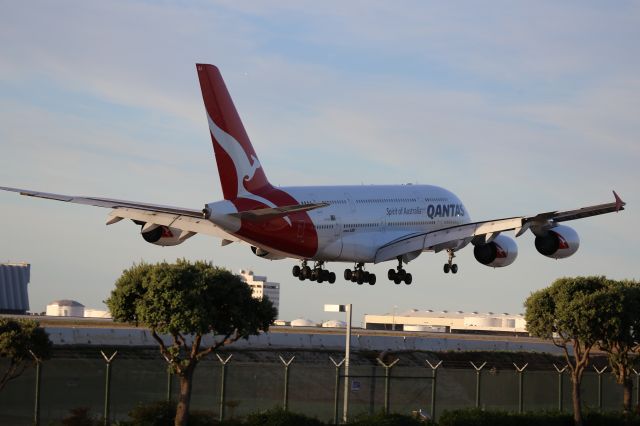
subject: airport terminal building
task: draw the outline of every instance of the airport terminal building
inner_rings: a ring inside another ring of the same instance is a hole
[[[527,335],[526,322],[522,314],[515,315],[507,313],[498,314],[491,312],[486,313],[455,311],[456,312],[413,309],[405,312],[381,314],[365,314],[364,323],[364,328],[372,330],[387,330],[433,332],[450,333],[484,334]]]

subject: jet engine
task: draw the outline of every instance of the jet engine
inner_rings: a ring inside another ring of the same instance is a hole
[[[504,267],[510,265],[515,261],[518,252],[516,243],[513,239],[503,235],[499,235],[489,243],[476,244],[474,248],[474,258],[480,263],[492,267]]]
[[[273,260],[278,260],[283,259],[286,257],[281,255],[273,253],[258,247],[252,246],[251,245],[251,249],[254,254],[259,257],[266,259]]]
[[[141,234],[144,240],[152,244],[162,246],[173,246],[181,244],[194,233],[188,233],[184,236],[182,230],[161,225],[153,225],[147,226],[147,224],[143,224]]]
[[[535,246],[538,252],[544,256],[556,259],[560,259],[568,257],[574,254],[578,250],[580,241],[577,232],[573,229],[567,226],[559,225],[540,235],[536,235],[535,242]]]

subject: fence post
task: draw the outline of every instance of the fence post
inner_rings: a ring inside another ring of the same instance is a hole
[[[283,408],[284,411],[288,411],[288,403],[289,371],[289,367],[295,358],[294,354],[289,361],[285,361],[280,355],[279,357],[285,368],[284,385]]]
[[[36,364],[36,376],[35,385],[34,408],[34,415],[33,420],[35,426],[39,426],[40,422],[40,397],[41,375],[41,368],[42,360],[38,357],[30,350],[28,351],[34,359]]]
[[[634,368],[632,368],[632,370],[636,376],[636,390],[637,388],[636,395],[636,406],[640,406],[640,373]]]
[[[399,358],[394,361],[390,364],[385,364],[381,359],[377,358],[377,362],[383,367],[385,368],[385,386],[384,409],[384,413],[387,414],[389,413],[389,399],[390,377],[390,371],[393,366],[399,361]]]
[[[338,425],[338,414],[339,394],[340,372],[340,368],[343,364],[347,358],[343,358],[343,360],[338,363],[330,356],[329,358],[335,367],[335,372],[336,370],[335,376],[334,399],[334,411],[333,424]]]
[[[600,413],[602,410],[602,373],[604,373],[606,369],[607,371],[607,366],[605,366],[601,369],[599,370],[594,364],[593,368],[596,372],[598,375],[598,409]]]
[[[111,368],[110,370],[111,363],[116,356],[118,352],[117,350],[108,358],[102,350],[100,352],[106,363],[105,382],[105,390],[104,405],[103,422],[104,426],[110,425],[110,390]]]
[[[225,413],[226,379],[226,366],[232,357],[231,353],[226,359],[222,359],[220,355],[216,353],[216,355],[219,360],[221,364],[221,378],[220,389],[219,412],[219,420],[221,423],[224,419]]]
[[[166,400],[167,402],[171,402],[172,392],[172,374],[171,367],[170,363],[167,367],[167,377],[166,396]]]
[[[527,368],[528,364],[527,362],[522,368],[518,367],[514,362],[513,364],[515,368],[516,368],[519,380],[519,389],[518,408],[518,412],[521,413],[523,412],[523,373],[526,368]]]
[[[436,390],[437,370],[441,365],[443,361],[441,359],[437,364],[433,365],[428,359],[426,362],[432,370],[431,403],[431,420],[435,423],[436,407]]]
[[[478,368],[474,363],[470,361],[470,363],[476,371],[476,396],[475,407],[478,408],[480,407],[480,398],[481,370],[485,367],[486,363],[485,361],[482,365],[481,364]]]
[[[553,366],[556,370],[558,374],[558,408],[559,412],[563,412],[563,375],[564,371],[569,367],[566,365],[561,369],[557,367],[554,362]]]

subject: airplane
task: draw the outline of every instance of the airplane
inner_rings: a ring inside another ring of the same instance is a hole
[[[29,196],[112,209],[107,218],[107,226],[128,218],[139,226],[142,238],[149,243],[161,246],[176,246],[196,234],[206,234],[221,237],[223,246],[237,241],[248,243],[256,256],[271,260],[297,258],[301,264],[293,266],[292,274],[300,280],[334,283],[337,275],[325,268],[328,262],[346,262],[355,265],[344,270],[344,280],[375,285],[376,275],[366,270],[366,265],[397,260],[398,266],[388,270],[387,278],[397,284],[412,284],[413,276],[402,267],[426,251],[448,253],[448,259],[443,268],[444,273],[457,273],[458,267],[453,261],[456,253],[471,243],[476,261],[490,267],[506,267],[515,261],[518,252],[515,240],[503,234],[513,230],[516,238],[530,230],[535,236],[535,247],[540,254],[555,259],[570,257],[579,249],[579,237],[576,231],[562,222],[624,210],[625,203],[614,190],[614,202],[563,211],[552,211],[531,215],[472,222],[467,209],[459,198],[447,189],[430,185],[402,185],[275,187],[270,183],[247,134],[218,68],[208,64],[196,64],[206,114],[224,199],[207,203],[202,210],[93,197],[72,196],[6,187],[0,189]]]

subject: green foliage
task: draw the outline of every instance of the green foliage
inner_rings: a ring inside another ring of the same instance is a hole
[[[140,404],[131,410],[128,414],[130,420],[120,422],[120,426],[173,426],[176,413],[176,407],[174,403],[163,401],[158,401],[147,404]],[[189,416],[189,426],[206,426],[219,424],[211,412],[192,411]]]
[[[373,415],[361,415],[348,422],[349,425],[358,426],[423,426],[434,423],[426,423],[410,416],[393,413],[388,414],[380,413]]]
[[[525,302],[526,311],[525,316],[528,332],[535,336],[545,338],[553,338],[555,333],[562,344],[575,338],[587,346],[595,344],[602,336],[601,330],[607,318],[605,310],[607,298],[606,289],[610,282],[604,277],[576,277],[574,278],[561,278],[555,281],[551,286],[533,293]]]
[[[285,411],[280,408],[275,408],[262,413],[250,414],[243,423],[244,425],[251,426],[322,426],[324,423],[316,419],[300,414]]]
[[[41,360],[47,359],[51,357],[52,345],[45,330],[40,328],[38,322],[33,320],[16,320],[8,318],[0,318],[0,358],[5,358],[9,361],[5,370],[0,373],[0,390],[5,386],[7,382],[19,376],[25,369],[30,364],[35,362],[31,353],[32,352]]]
[[[575,423],[570,413],[550,412],[537,412],[520,414],[498,411],[482,411],[478,409],[446,411],[440,416],[438,426],[536,426],[540,425],[551,426],[571,426]],[[600,413],[594,412],[586,414],[584,419],[587,426],[640,426],[640,417],[636,416],[626,416],[619,413]]]
[[[182,259],[173,264],[163,262],[155,265],[142,263],[124,271],[106,303],[116,321],[138,323],[162,333],[176,334],[180,333],[228,335],[237,332],[240,337],[247,337],[262,330],[267,330],[277,315],[277,311],[267,299],[260,301],[251,297],[251,289],[235,275],[225,269],[214,267],[209,263],[200,261],[192,263]]]

